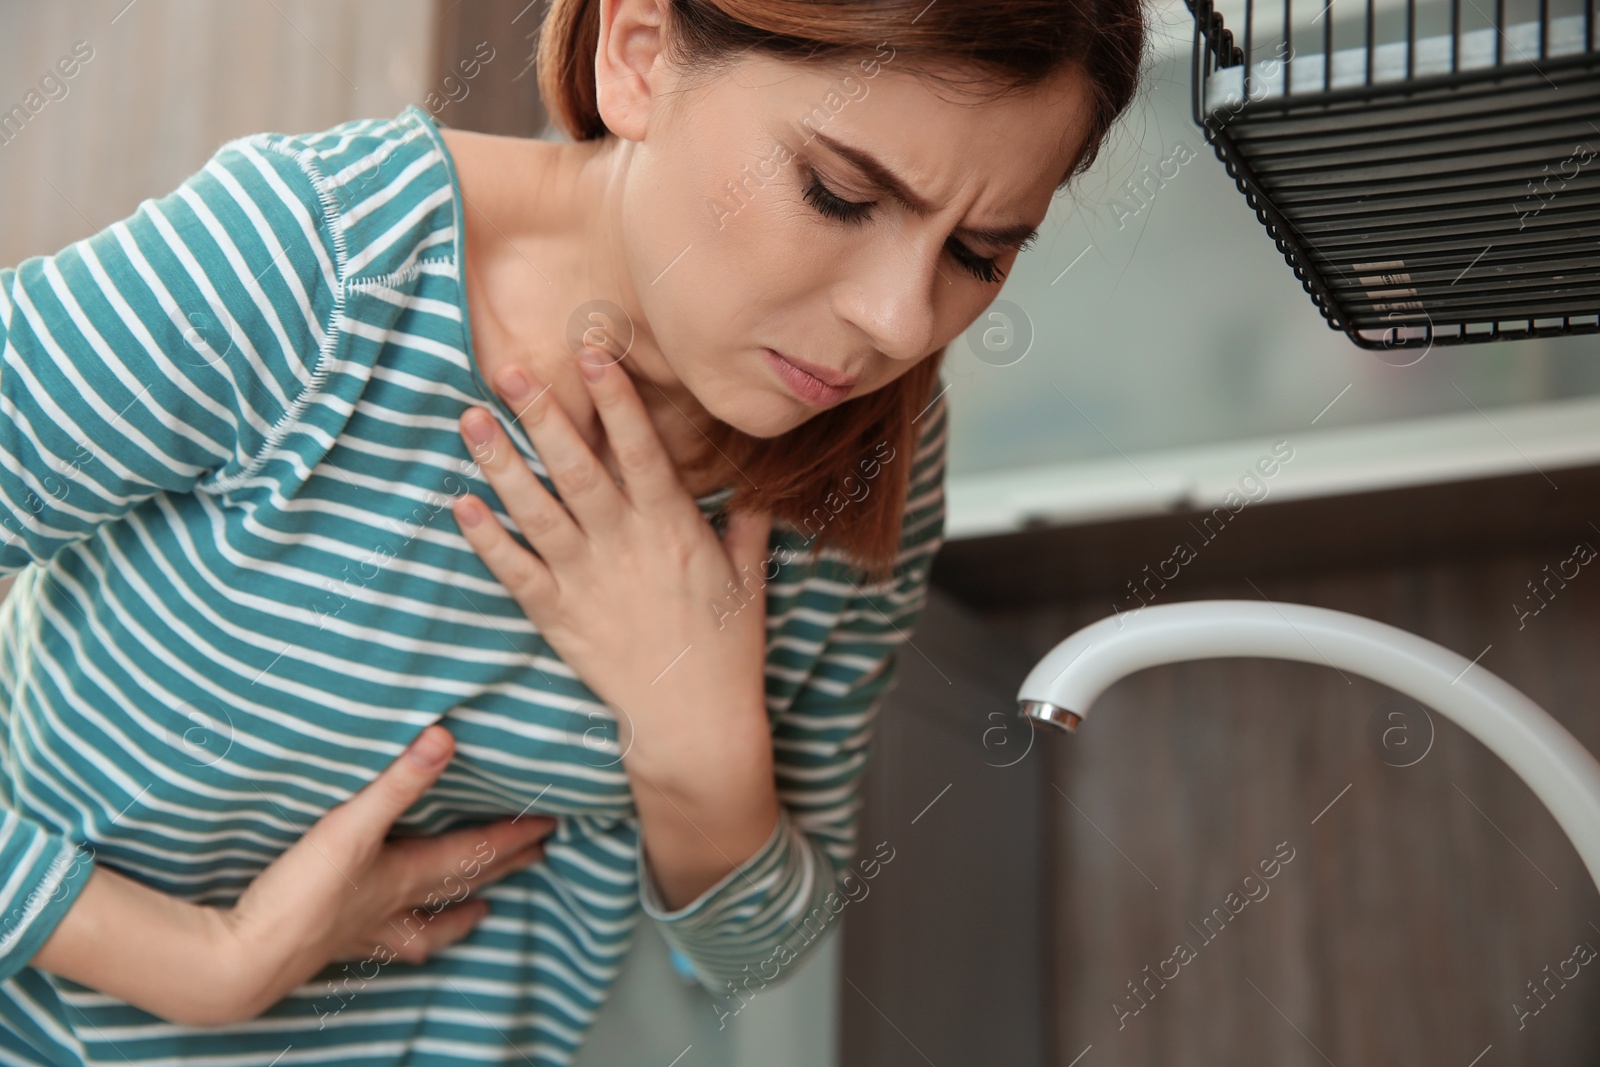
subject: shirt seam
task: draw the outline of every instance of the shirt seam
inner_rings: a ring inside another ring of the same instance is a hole
[[[295,399],[273,425],[261,447],[246,466],[234,475],[196,490],[214,495],[226,494],[255,476],[301,420],[307,408],[326,384],[334,354],[342,340],[346,318],[347,246],[336,198],[321,170],[313,160],[309,149],[293,149],[267,134],[258,134],[232,143],[243,143],[284,156],[294,162],[311,183],[321,208],[321,221],[327,226],[334,248],[335,273],[334,304],[323,342],[318,351],[316,366]]]
[[[399,285],[416,280],[428,266],[448,266],[453,269],[455,265],[453,257],[420,258],[407,266],[396,271],[381,275],[351,279],[343,283],[345,289],[358,293],[370,288],[394,288]]]

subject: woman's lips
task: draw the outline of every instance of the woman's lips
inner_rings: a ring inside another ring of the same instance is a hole
[[[827,407],[838,403],[848,396],[854,384],[854,380],[838,385],[830,384],[769,348],[763,348],[763,356],[785,385],[800,399],[814,406]]]

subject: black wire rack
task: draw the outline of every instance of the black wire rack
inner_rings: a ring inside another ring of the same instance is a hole
[[[1600,68],[1596,0],[1503,0],[1185,0],[1196,19],[1192,73],[1194,118],[1328,323],[1362,347],[1388,349],[1600,332]]]

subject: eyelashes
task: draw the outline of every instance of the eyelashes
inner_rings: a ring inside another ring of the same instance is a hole
[[[803,199],[822,215],[849,224],[862,224],[871,218],[873,201],[861,202],[847,200],[839,196],[821,182],[820,178],[808,168],[803,168]],[[952,256],[968,273],[982,281],[991,284],[1002,280],[1006,275],[996,267],[995,259],[979,256],[964,245],[952,238],[946,246]]]
[[[813,172],[807,172],[807,182],[802,194],[804,199],[811,204],[820,214],[843,221],[855,223],[865,221],[870,218],[872,203],[849,201],[840,197],[825,186]]]
[[[994,283],[1003,279],[1006,275],[996,267],[995,259],[978,256],[959,242],[952,239],[946,244],[952,255],[964,269],[986,283]]]

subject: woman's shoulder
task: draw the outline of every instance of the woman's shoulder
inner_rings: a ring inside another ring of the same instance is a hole
[[[300,201],[311,224],[324,231],[334,248],[338,282],[381,279],[405,273],[432,247],[454,255],[457,222],[456,179],[439,130],[425,112],[412,105],[394,117],[351,120],[323,130],[305,133],[262,132],[225,144],[213,162],[227,167],[231,161],[245,155],[239,166],[261,173],[260,158],[275,159],[292,165],[298,177],[281,164],[275,168],[279,197]]]

